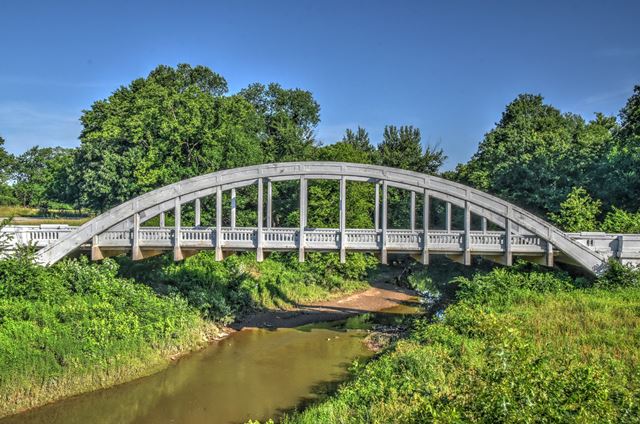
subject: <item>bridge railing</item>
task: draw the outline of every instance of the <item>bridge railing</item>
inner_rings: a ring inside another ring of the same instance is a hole
[[[309,250],[340,250],[342,234],[345,238],[344,247],[349,250],[374,251],[382,248],[382,231],[373,229],[345,229],[343,234],[337,229],[323,228],[306,228],[304,234],[305,248]],[[571,238],[604,256],[618,258],[624,263],[640,264],[640,235],[593,233],[570,233]],[[1,230],[13,236],[9,250],[18,245],[32,245],[40,249],[57,240],[76,229],[65,225],[42,225],[38,226],[7,226]],[[424,247],[424,234],[423,230],[387,229],[386,248],[391,251],[419,252]],[[471,231],[469,235],[470,249],[475,254],[499,254],[506,250],[505,231]],[[430,229],[428,233],[428,246],[430,251],[445,253],[463,252],[465,248],[465,232],[460,230],[447,231]],[[262,228],[262,248],[269,250],[293,250],[299,247],[299,228],[276,228]],[[221,245],[225,248],[243,250],[257,248],[258,229],[254,227],[223,227]],[[140,248],[170,249],[175,244],[175,230],[169,227],[139,227],[138,239]],[[216,248],[216,227],[200,227],[180,228],[180,245],[189,248]],[[99,247],[128,250],[133,245],[133,229],[107,231],[95,237],[95,241]],[[517,254],[543,254],[548,247],[546,241],[534,235],[511,234],[511,250]]]

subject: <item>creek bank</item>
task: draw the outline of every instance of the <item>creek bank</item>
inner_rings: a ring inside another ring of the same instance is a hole
[[[418,292],[383,282],[373,281],[370,288],[363,291],[329,300],[295,305],[291,310],[270,310],[255,312],[230,325],[228,332],[254,328],[291,328],[322,321],[334,321],[357,315],[379,311],[403,304],[418,304]]]

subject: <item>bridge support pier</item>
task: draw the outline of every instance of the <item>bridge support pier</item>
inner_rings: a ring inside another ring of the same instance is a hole
[[[554,265],[554,249],[553,244],[549,241],[547,241],[547,249],[545,257],[546,261],[546,266],[549,267],[553,267]]]
[[[415,231],[416,221],[415,223],[416,213],[416,199],[415,192],[411,190],[410,195],[410,228],[412,232]]]
[[[92,239],[91,256],[91,260],[94,261],[100,260],[104,259],[104,256],[99,246],[98,245],[98,236],[93,236]]]
[[[504,264],[507,266],[511,266],[513,262],[512,245],[511,241],[512,229],[512,224],[511,219],[507,216],[505,219],[505,249]],[[510,215],[510,209],[507,214]]]
[[[138,213],[133,215],[132,243],[132,249],[131,253],[133,261],[142,260],[144,257],[140,248],[139,239],[140,217]]]

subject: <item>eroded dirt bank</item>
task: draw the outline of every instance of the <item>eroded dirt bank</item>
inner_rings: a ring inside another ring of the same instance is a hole
[[[362,292],[322,302],[296,305],[292,310],[270,310],[254,313],[232,324],[230,330],[235,331],[251,328],[291,328],[315,322],[337,320],[354,315],[371,312],[375,312],[402,304],[417,302],[417,292],[383,282],[373,282],[370,288]]]

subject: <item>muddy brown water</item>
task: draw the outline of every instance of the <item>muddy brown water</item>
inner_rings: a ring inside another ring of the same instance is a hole
[[[390,324],[406,315],[418,312],[419,308],[414,305],[401,305],[375,313],[363,314],[339,321],[310,324],[296,328],[256,329],[237,332],[201,351],[185,357],[161,372],[129,383],[63,400],[40,408],[0,420],[0,424],[20,423],[75,424],[137,423],[146,424],[181,423],[192,424],[242,423],[250,419],[276,418],[284,412],[300,408],[332,390],[347,376],[347,369],[353,360],[366,358],[372,355],[363,342],[373,323]]]

